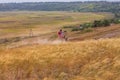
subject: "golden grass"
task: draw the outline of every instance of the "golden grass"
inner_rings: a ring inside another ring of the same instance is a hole
[[[109,18],[113,17],[113,15],[108,13],[100,13],[102,14],[94,13],[83,13],[75,12],[77,13],[69,12],[53,12],[55,11],[51,12],[45,12],[39,11],[41,12],[37,11],[39,12],[19,11],[21,12],[17,11],[19,12],[1,12],[0,15],[0,37],[4,38],[4,36],[8,37],[10,36],[17,37],[15,36],[19,35],[17,36],[27,34],[28,36],[30,28],[32,28],[33,29],[35,34],[41,34],[42,30],[43,31],[47,33],[49,33],[51,31],[55,32],[54,31],[58,30],[58,28],[63,27],[65,25],[73,25],[82,23],[87,22],[94,21],[92,20],[97,20],[105,18]]]
[[[5,49],[1,48],[0,51],[0,80],[120,80],[120,40],[119,38],[117,39],[109,39],[93,40],[78,42],[71,42],[60,44],[51,44],[37,45],[33,45],[25,46],[17,48],[9,49]]]

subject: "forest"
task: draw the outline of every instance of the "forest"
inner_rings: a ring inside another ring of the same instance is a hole
[[[99,1],[87,1],[85,2],[34,2],[18,3],[0,3],[0,11],[66,11],[81,12],[112,12],[116,13],[120,12],[120,2],[115,2]]]

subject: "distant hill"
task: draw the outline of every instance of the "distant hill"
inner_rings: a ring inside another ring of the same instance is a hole
[[[109,2],[103,1],[95,2],[97,1],[94,1],[90,2],[38,2],[32,3],[34,2],[26,3],[1,3],[0,6],[0,11],[17,11],[15,10],[21,11],[25,10],[30,11],[73,11],[88,12],[119,12],[120,10],[120,2]]]

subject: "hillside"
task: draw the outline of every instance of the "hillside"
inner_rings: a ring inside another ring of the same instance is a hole
[[[120,2],[111,2],[101,1],[95,2],[97,1],[92,1],[90,2],[40,2],[36,3],[38,2],[32,3],[33,2],[29,3],[1,3],[0,6],[0,11],[73,11],[88,12],[119,12],[120,10]]]
[[[75,12],[55,11],[49,11],[51,12],[47,11],[11,11],[13,12],[7,11],[9,12],[0,12],[0,39],[2,39],[14,37],[23,37],[27,36],[28,38],[30,31],[31,28],[33,32],[34,37],[35,36],[38,36],[42,34],[46,34],[58,31],[59,29],[60,28],[64,26],[65,25],[74,25],[83,23],[87,22],[91,22],[95,20],[106,19],[115,17],[114,16],[114,15],[110,13],[90,13],[92,12],[86,13],[88,12],[84,13],[77,12],[73,13]],[[90,15],[92,16],[89,16]]]
[[[33,45],[26,46],[10,49],[1,48],[0,51],[0,79],[3,80],[120,80],[120,44],[120,39],[118,38],[114,39],[109,39],[93,40],[78,42],[72,42],[57,44]]]
[[[93,1],[89,2],[45,2],[11,3],[0,3],[0,80],[120,80],[120,23],[120,2]],[[59,39],[58,34],[60,29],[64,30],[62,31],[60,36],[69,38],[67,40]]]

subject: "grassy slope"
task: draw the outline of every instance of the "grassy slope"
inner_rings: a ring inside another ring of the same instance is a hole
[[[112,16],[112,14],[104,13],[81,13],[75,12],[77,13],[69,12],[32,12],[22,11],[20,12],[1,12],[0,15],[0,38],[8,37],[21,36],[28,35],[29,33],[29,29],[32,28],[35,35],[40,34],[48,33],[58,30],[58,28],[64,26],[62,25],[67,25],[78,24],[91,21],[98,19],[108,18],[108,17]],[[107,16],[105,15],[108,14]]]
[[[6,50],[1,48],[0,51],[0,79],[3,80],[120,80],[120,44],[120,39],[118,38],[119,39],[91,40],[87,41],[66,43],[62,44],[55,44],[37,45],[27,46],[11,49],[6,49]]]

